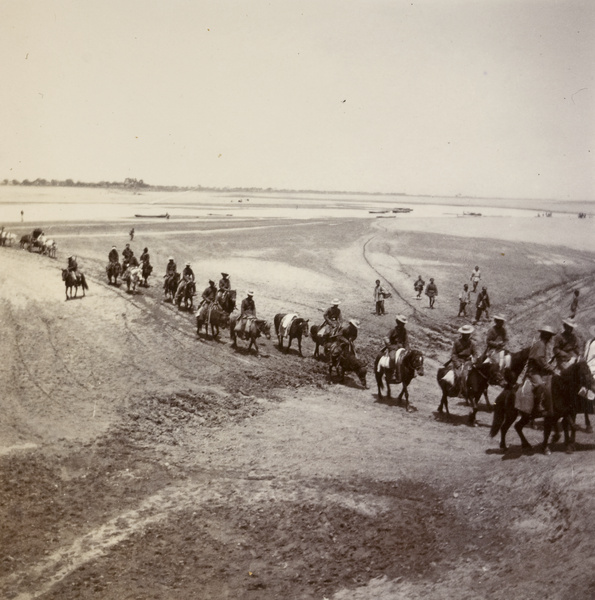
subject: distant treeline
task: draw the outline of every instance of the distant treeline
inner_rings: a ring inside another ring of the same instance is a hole
[[[118,189],[156,191],[205,191],[235,193],[269,193],[273,192],[284,193],[338,194],[388,196],[408,196],[404,193],[353,192],[345,191],[327,191],[304,189],[285,189],[248,187],[207,187],[199,185],[190,187],[155,185],[147,184],[141,179],[127,178],[122,182],[111,182],[107,181],[93,182],[83,182],[70,179],[62,180],[39,178],[31,181],[27,179],[21,181],[5,179],[1,181],[1,185],[8,186],[67,187]]]

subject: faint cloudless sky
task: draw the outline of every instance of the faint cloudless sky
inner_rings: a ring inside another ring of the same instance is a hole
[[[31,178],[120,181],[131,176],[152,184],[259,187],[525,198],[595,199],[595,81],[595,3],[590,0],[290,0],[2,0],[0,14],[0,180]]]

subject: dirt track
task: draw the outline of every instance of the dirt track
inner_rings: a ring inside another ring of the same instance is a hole
[[[155,269],[150,287],[133,296],[107,285],[103,270],[110,245],[125,246],[124,228],[111,224],[56,226],[53,236],[64,236],[57,261],[16,249],[0,248],[2,418],[0,422],[2,495],[0,499],[0,596],[8,598],[355,598],[536,598],[585,599],[595,595],[593,530],[593,435],[578,432],[578,451],[568,456],[558,444],[552,456],[521,454],[515,432],[509,433],[510,450],[503,456],[487,433],[492,416],[482,409],[477,429],[466,426],[467,407],[455,400],[450,422],[436,415],[439,397],[435,374],[463,320],[456,318],[458,290],[473,264],[481,264],[495,309],[508,315],[514,350],[526,343],[544,320],[559,325],[574,287],[582,289],[580,323],[584,329],[595,320],[588,293],[593,287],[593,254],[564,248],[398,231],[395,224],[362,220],[282,222],[264,220],[214,228],[175,224],[139,227],[133,249],[149,247]],[[296,310],[316,324],[332,297],[341,297],[344,316],[362,321],[358,350],[370,363],[394,318],[373,315],[373,281],[379,276],[394,295],[387,303],[388,314],[407,313],[411,337],[426,356],[426,375],[411,384],[412,413],[377,395],[371,373],[366,391],[349,375],[344,384],[326,382],[326,365],[312,358],[313,341],[305,340],[303,357],[278,351],[275,342],[259,340],[260,355],[231,349],[226,330],[218,341],[196,336],[192,316],[162,302],[159,279],[169,255],[193,262],[200,288],[222,271],[229,272],[240,297],[253,286],[258,314],[272,322],[274,314]],[[85,299],[65,301],[59,269],[70,252],[77,255],[91,287]],[[418,273],[436,278],[440,291],[435,311],[413,298],[412,284]],[[542,431],[528,432],[531,442],[539,442]],[[480,341],[489,323],[481,323],[476,336]]]

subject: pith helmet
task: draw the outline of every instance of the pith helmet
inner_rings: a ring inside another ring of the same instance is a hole
[[[332,303],[333,304],[331,305],[338,306],[340,303],[339,299],[335,299],[337,298],[333,299]]]
[[[229,276],[229,275],[228,273],[224,273],[222,272],[221,274],[224,278]]]
[[[254,292],[250,290],[250,291],[247,292],[248,297],[249,296],[253,296],[254,294]]]
[[[464,335],[468,335],[473,333],[474,331],[474,327],[470,325],[464,325],[458,329],[458,332]]]
[[[400,322],[404,324],[408,323],[407,322],[407,318],[403,315],[397,315],[395,319],[397,321],[395,322]]]
[[[501,315],[495,315],[493,318],[494,321],[499,321],[504,322],[507,320]]]
[[[576,323],[572,320],[570,319],[566,319],[563,321],[563,325],[565,325],[574,329],[576,327]]]
[[[357,328],[359,328],[360,324],[360,322],[359,321],[355,319],[352,319],[348,322]]]
[[[171,255],[168,259],[169,261],[173,261],[174,259],[173,255],[172,257]]]
[[[554,335],[555,333],[553,329],[549,325],[545,325],[545,326],[540,327],[538,331],[540,332],[547,333],[551,335]]]

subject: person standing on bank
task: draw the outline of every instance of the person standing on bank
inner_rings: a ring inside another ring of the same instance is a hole
[[[381,284],[380,280],[376,280],[376,286],[374,290],[374,295],[376,316],[385,315],[384,301],[386,294]]]
[[[482,287],[482,291],[478,294],[476,302],[476,312],[475,316],[474,325],[478,323],[484,311],[485,311],[487,317],[489,320],[489,314],[490,300],[488,294],[486,286]]]
[[[437,297],[438,293],[437,285],[434,283],[434,279],[430,277],[430,281],[426,287],[425,293],[429,299],[429,308],[432,309],[434,308],[435,298]]]
[[[470,303],[470,296],[471,292],[469,291],[468,284],[464,284],[463,289],[459,295],[459,311],[457,316],[459,317],[463,316],[467,316],[466,310],[466,306]]]
[[[424,289],[425,285],[425,281],[422,279],[421,275],[418,275],[418,279],[414,282],[414,290],[415,290],[417,294],[416,299],[419,300],[421,299],[421,295]]]
[[[480,267],[476,265],[470,277],[470,280],[472,284],[473,288],[472,287],[472,292],[475,293],[478,285],[481,278],[481,272],[479,268]]]

